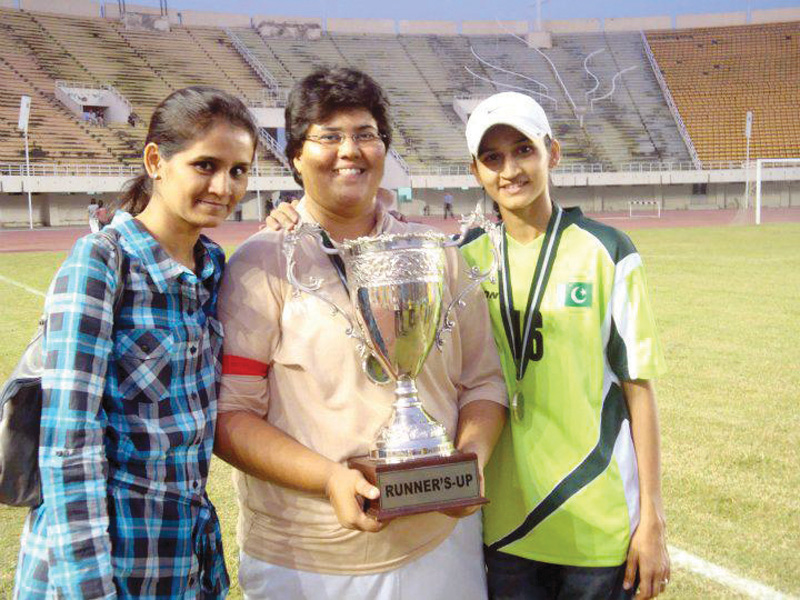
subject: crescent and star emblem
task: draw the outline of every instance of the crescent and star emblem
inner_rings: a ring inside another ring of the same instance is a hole
[[[575,286],[571,291],[571,300],[576,304],[582,304],[586,302],[587,297],[587,293],[585,287],[581,286]]]

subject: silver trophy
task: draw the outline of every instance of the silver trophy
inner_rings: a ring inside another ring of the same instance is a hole
[[[376,383],[396,382],[393,412],[389,422],[380,429],[368,456],[351,459],[350,465],[361,470],[381,491],[381,500],[369,509],[379,518],[486,502],[480,497],[475,456],[457,452],[444,427],[426,412],[419,398],[415,381],[434,343],[442,349],[444,333],[453,329],[452,311],[463,304],[463,298],[494,273],[498,264],[497,243],[491,243],[496,261],[485,273],[473,268],[469,272],[470,283],[444,308],[445,249],[459,244],[471,227],[482,227],[496,242],[500,229],[477,211],[461,221],[461,235],[454,241],[443,233],[431,231],[382,235],[343,241],[336,249],[323,244],[322,231],[318,225],[304,223],[286,235],[283,249],[287,262],[287,276],[296,293],[304,292],[319,298],[345,319],[347,335],[356,339],[365,373]],[[350,315],[319,291],[322,281],[313,278],[302,283],[295,274],[296,265],[295,254],[299,240],[306,236],[314,237],[321,252],[341,257],[355,322]]]

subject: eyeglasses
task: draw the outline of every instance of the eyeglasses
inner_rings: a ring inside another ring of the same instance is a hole
[[[333,132],[317,135],[308,135],[303,139],[315,142],[327,147],[337,147],[344,143],[345,139],[351,138],[357,146],[368,146],[375,145],[379,143],[383,144],[387,138],[387,135],[372,131],[357,132],[359,133],[348,134],[341,132]]]

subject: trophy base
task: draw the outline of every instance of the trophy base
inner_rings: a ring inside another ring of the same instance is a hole
[[[348,459],[348,466],[361,471],[365,478],[380,490],[380,497],[376,500],[365,499],[365,511],[379,521],[401,516],[488,503],[487,499],[481,496],[478,477],[477,456],[473,453],[456,452],[452,455],[417,458],[397,463],[380,463],[365,455]]]

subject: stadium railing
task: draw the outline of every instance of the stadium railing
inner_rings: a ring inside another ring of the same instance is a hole
[[[44,177],[87,176],[129,176],[137,174],[141,168],[137,165],[81,163],[66,164],[45,163],[30,163],[30,176]],[[552,171],[557,174],[612,173],[629,173],[683,171],[693,171],[697,168],[690,162],[635,162],[618,165],[613,168],[599,163],[571,163],[560,165]],[[466,176],[471,175],[468,164],[447,164],[423,166],[402,164],[409,174],[415,176]],[[264,165],[252,168],[251,175],[273,177],[292,176],[289,169],[273,165]],[[702,163],[702,170],[726,170],[745,169],[744,161],[707,161]],[[25,163],[0,163],[0,176],[26,176]]]
[[[30,172],[27,172],[25,163],[0,163],[0,176],[15,177],[130,177],[140,174],[141,167],[137,165],[109,164],[78,164],[30,163]],[[287,168],[269,165],[254,167],[250,172],[253,177],[291,177],[291,171]]]

